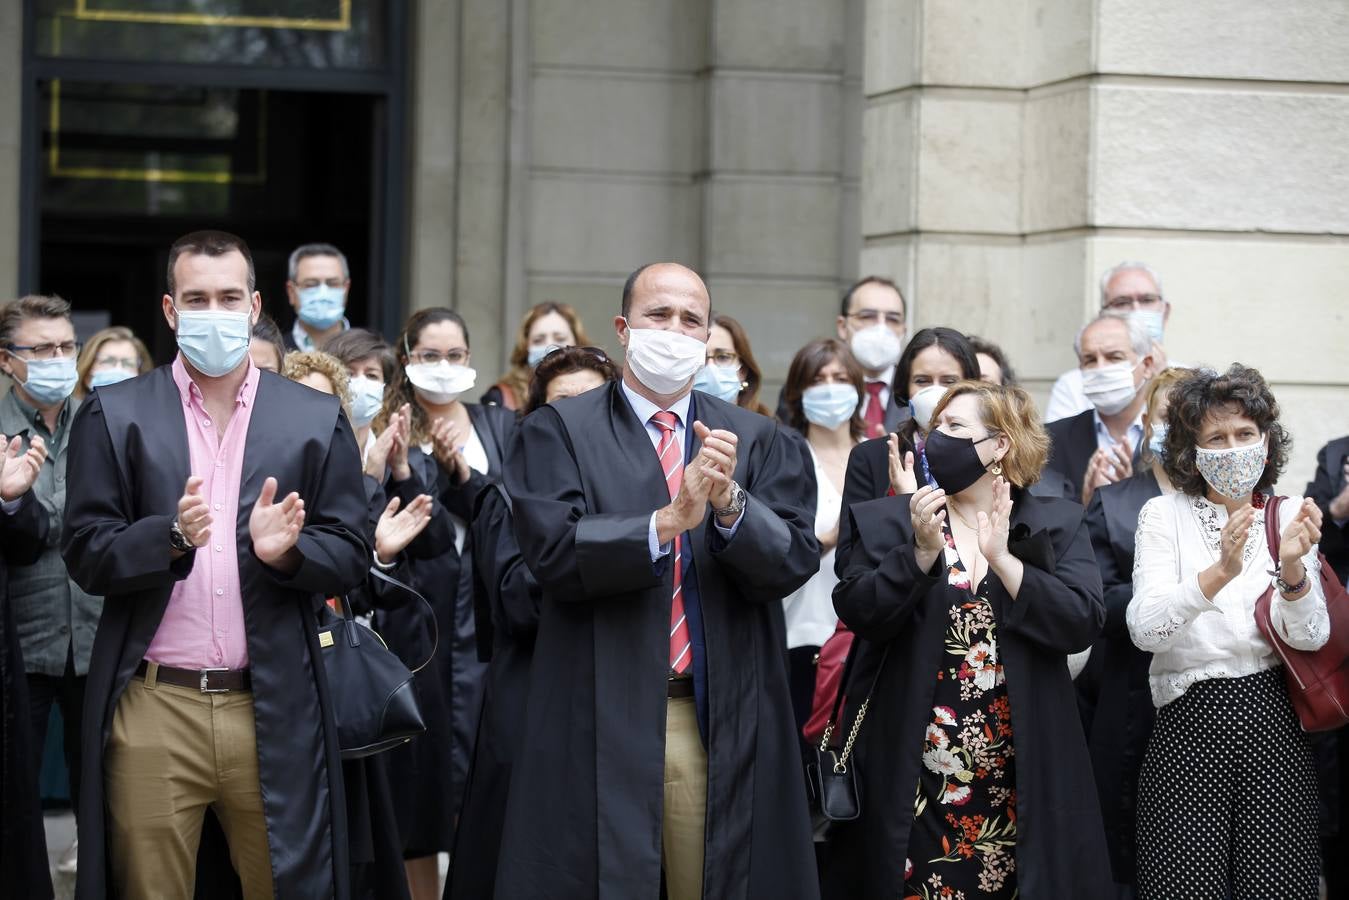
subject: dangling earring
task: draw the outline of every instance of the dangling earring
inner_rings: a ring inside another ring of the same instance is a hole
[[[990,473],[996,476],[1002,476],[1003,470],[999,460],[995,460],[995,461],[990,468]]]

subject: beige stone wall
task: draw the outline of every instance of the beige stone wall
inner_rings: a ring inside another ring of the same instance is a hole
[[[1349,330],[1349,55],[1349,7],[1332,0],[1167,3],[1162,0],[1029,0],[951,4],[917,0],[869,0],[867,4],[861,270],[891,274],[910,290],[917,324],[946,324],[998,338],[1038,395],[1072,361],[1071,336],[1096,309],[1098,274],[1123,258],[1144,259],[1160,271],[1174,309],[1166,343],[1176,359],[1219,366],[1238,360],[1260,367],[1273,382],[1296,441],[1294,460],[1280,487],[1299,492],[1312,472],[1315,452],[1329,437],[1349,432],[1349,373],[1342,336]]]
[[[831,328],[839,291],[858,271],[863,0],[577,0],[565,4],[504,0],[421,1],[418,5],[410,307],[442,302],[435,294],[446,283],[473,330],[476,363],[484,379],[496,376],[522,312],[533,303],[552,298],[578,306],[596,341],[611,346],[622,280],[640,263],[664,259],[682,260],[705,273],[717,308],[745,321],[770,377],[780,378],[796,346]]]

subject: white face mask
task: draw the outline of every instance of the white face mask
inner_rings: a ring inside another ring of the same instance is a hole
[[[1125,409],[1136,397],[1138,389],[1134,382],[1133,374],[1142,360],[1132,366],[1123,362],[1090,369],[1082,369],[1083,387],[1085,395],[1101,415],[1113,415]]]
[[[932,415],[936,407],[946,392],[946,388],[939,385],[930,385],[914,394],[909,400],[909,404],[912,417],[922,433],[930,431]]]
[[[878,372],[896,364],[903,350],[903,343],[899,335],[884,324],[878,324],[855,332],[850,341],[850,347],[854,355],[864,368],[870,372]]]
[[[687,387],[706,361],[706,343],[676,331],[668,330],[634,328],[628,323],[629,340],[626,349],[626,361],[640,383],[658,395],[672,395]]]
[[[476,381],[476,371],[470,367],[453,364],[442,360],[434,364],[419,363],[406,366],[405,372],[417,393],[430,403],[438,405],[448,404],[473,387]]]

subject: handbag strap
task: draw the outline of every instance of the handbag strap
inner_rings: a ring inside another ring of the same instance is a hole
[[[848,760],[851,756],[855,742],[867,713],[869,705],[888,657],[890,645],[887,644],[873,676],[865,698],[859,707],[841,753],[836,756],[834,767],[836,773],[846,772]],[[853,663],[856,655],[860,655],[859,649],[860,643],[855,643],[846,661],[830,717],[821,739],[820,752],[829,751],[829,744]]]
[[[1267,547],[1272,561],[1277,568],[1279,561],[1280,545],[1279,510],[1284,497],[1277,495],[1271,495],[1265,503],[1265,535]]]
[[[424,662],[410,670],[414,675],[429,665],[438,650],[439,631],[434,609],[428,600],[420,593],[409,585],[380,571],[376,567],[371,567],[368,573],[376,578],[406,592],[421,601],[429,611],[433,632],[433,646],[430,654]],[[344,618],[349,622],[353,621],[351,610],[351,604],[344,600],[342,604]]]

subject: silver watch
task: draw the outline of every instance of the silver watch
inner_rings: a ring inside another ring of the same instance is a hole
[[[740,514],[745,509],[747,501],[746,493],[737,482],[732,482],[731,489],[731,501],[728,507],[719,509],[713,508],[713,515],[718,518],[722,518]]]
[[[171,547],[176,550],[183,553],[189,553],[196,549],[195,545],[186,535],[182,530],[176,517],[171,523],[169,536]]]

